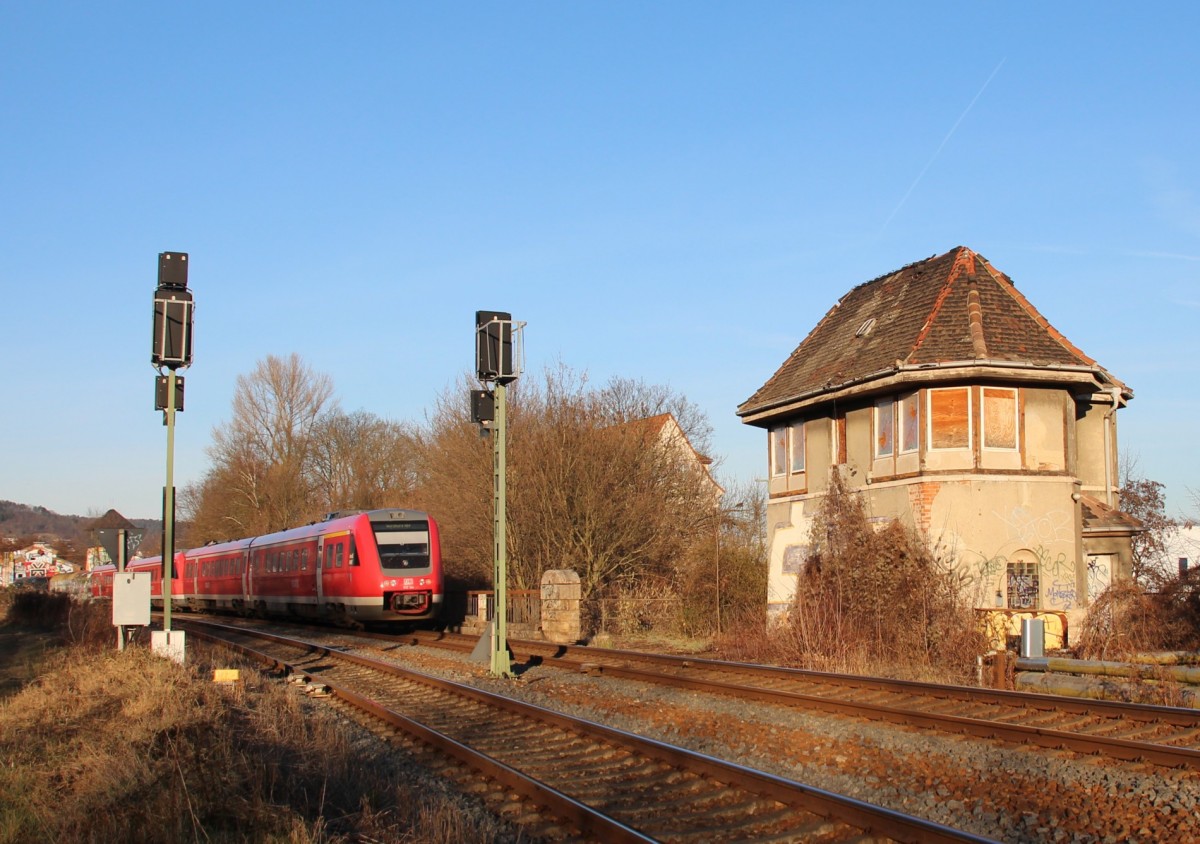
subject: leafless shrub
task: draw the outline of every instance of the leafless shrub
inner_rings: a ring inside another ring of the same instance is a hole
[[[1123,660],[1139,654],[1165,650],[1194,650],[1200,647],[1200,596],[1195,582],[1187,575],[1166,581],[1158,593],[1147,592],[1137,581],[1123,580],[1114,583],[1093,602],[1084,621],[1076,652],[1081,658]]]
[[[107,648],[115,644],[115,629],[112,623],[113,614],[111,601],[73,600],[69,611],[60,630],[62,636],[65,642],[87,649]]]
[[[591,629],[602,630],[610,634],[625,638],[645,635],[652,631],[664,635],[683,635],[683,606],[675,589],[662,582],[647,581],[637,586],[621,590],[614,590],[609,597],[591,602],[597,617],[592,619]]]
[[[795,652],[799,664],[825,670],[926,674],[932,670],[965,680],[973,675],[976,655],[986,650],[985,641],[951,567],[938,558],[924,539],[895,520],[876,526],[869,521],[860,497],[849,491],[840,475],[835,474],[811,531],[810,546],[813,550],[799,582],[789,626],[777,633],[786,651]]]
[[[44,630],[51,630],[60,628],[67,618],[72,607],[72,601],[68,595],[60,593],[51,593],[16,587],[9,594],[9,603],[6,616],[9,623],[29,628]]]
[[[1162,648],[1168,650],[1200,651],[1200,571],[1193,569],[1164,581],[1154,597],[1167,618],[1162,631],[1163,635]]]

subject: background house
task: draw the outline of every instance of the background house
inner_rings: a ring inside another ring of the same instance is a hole
[[[809,531],[832,472],[841,471],[850,488],[862,494],[869,513],[881,521],[898,519],[919,529],[955,565],[974,605],[1012,621],[1029,612],[1048,616],[1047,643],[1065,635],[1074,617],[1114,578],[1131,574],[1130,538],[1141,526],[1118,508],[1116,412],[1133,393],[1053,327],[1004,275],[971,249],[960,247],[857,286],[841,298],[775,373],[737,411],[745,423],[767,429],[769,478],[770,609],[778,614],[790,605],[806,560]]]
[[[712,497],[714,508],[719,505],[725,490],[712,475],[713,460],[697,451],[673,414],[667,412],[627,422],[624,427],[645,438],[647,442],[661,445],[694,473],[706,494]]]
[[[35,542],[30,545],[17,551],[12,554],[11,582],[17,582],[26,578],[49,578],[57,574],[74,572],[75,568],[72,564],[58,558],[56,549],[43,542]]]

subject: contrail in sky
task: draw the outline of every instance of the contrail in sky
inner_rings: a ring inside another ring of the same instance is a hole
[[[998,64],[946,135],[931,158],[914,181],[885,222],[882,228],[886,229],[889,224],[906,202],[910,195],[939,156],[942,150],[980,97],[997,74],[1006,60],[1005,56]]]

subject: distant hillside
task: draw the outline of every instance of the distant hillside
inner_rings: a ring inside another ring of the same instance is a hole
[[[53,545],[65,546],[59,550],[74,549],[85,549],[95,543],[88,526],[95,518],[89,516],[61,515],[44,507],[21,504],[9,501],[0,501],[0,550],[19,547],[33,540],[46,541]],[[161,520],[147,520],[131,519],[132,524],[146,531],[142,546],[144,550],[161,548]]]

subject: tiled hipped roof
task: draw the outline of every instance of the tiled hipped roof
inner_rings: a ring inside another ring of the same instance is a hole
[[[1093,369],[1105,381],[1124,387],[1055,329],[1013,285],[981,256],[961,245],[945,254],[921,261],[860,285],[845,295],[825,316],[772,377],[737,409],[739,416],[747,416],[825,390],[910,368],[949,363],[1059,367]]]

